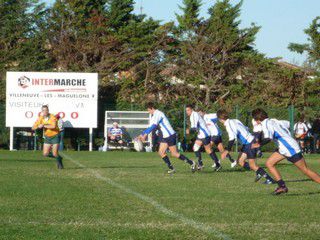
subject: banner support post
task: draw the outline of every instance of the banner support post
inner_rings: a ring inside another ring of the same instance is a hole
[[[89,128],[89,151],[91,152],[92,151],[93,141],[93,128]]]
[[[10,151],[13,151],[13,141],[14,133],[14,129],[11,125],[10,130]]]

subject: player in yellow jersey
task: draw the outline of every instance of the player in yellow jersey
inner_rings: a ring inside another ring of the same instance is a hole
[[[59,146],[60,138],[59,129],[57,121],[57,119],[54,115],[49,113],[49,109],[47,105],[43,105],[41,110],[41,114],[40,116],[34,124],[32,128],[32,130],[43,129],[44,140],[43,155],[46,157],[50,157],[50,152],[52,149],[52,154],[53,156],[56,160],[58,169],[63,169],[62,157],[59,154]]]

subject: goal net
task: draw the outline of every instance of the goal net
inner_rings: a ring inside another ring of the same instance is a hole
[[[104,134],[105,138],[104,151],[111,149],[115,149],[119,147],[119,146],[113,144],[108,137],[108,133],[113,126],[114,122],[118,123],[119,128],[122,130],[123,135],[123,139],[125,143],[121,148],[133,148],[133,142],[132,144],[133,139],[141,133],[145,129],[149,127],[151,117],[149,113],[144,111],[105,111],[105,119]],[[152,147],[152,137],[150,133],[145,146]]]

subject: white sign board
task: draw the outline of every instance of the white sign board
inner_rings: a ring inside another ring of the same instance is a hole
[[[7,72],[6,91],[6,127],[31,127],[38,117],[40,113],[42,105],[48,105],[50,113],[60,115],[66,123],[66,127],[83,128],[97,128],[97,103],[98,77],[98,73],[73,73],[51,72]]]

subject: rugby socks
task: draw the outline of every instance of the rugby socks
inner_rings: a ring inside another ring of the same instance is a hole
[[[173,170],[173,167],[168,156],[166,156],[162,158],[164,162],[165,162],[169,169]]]
[[[212,151],[209,155],[210,155],[211,159],[215,162],[217,168],[218,167],[220,166],[219,160],[216,154],[214,154],[216,153]]]
[[[63,168],[62,158],[59,154],[56,158],[56,162],[57,162],[58,169],[63,169],[64,167]]]
[[[235,161],[228,152],[227,157],[228,157],[230,162],[233,163]]]
[[[262,168],[260,167],[256,172],[257,176],[259,174],[261,176],[265,177],[267,180],[274,181],[272,177]]]
[[[195,154],[198,159],[198,162],[199,166],[203,166],[202,158],[201,153],[200,151],[196,151]]]
[[[248,162],[245,162],[243,166],[244,169],[247,170],[251,170],[250,166]]]
[[[285,182],[281,179],[278,181],[277,182],[278,186],[281,187],[286,187]]]
[[[180,153],[179,159],[182,160],[191,165],[193,164],[193,161],[192,161],[185,156],[181,154]]]

